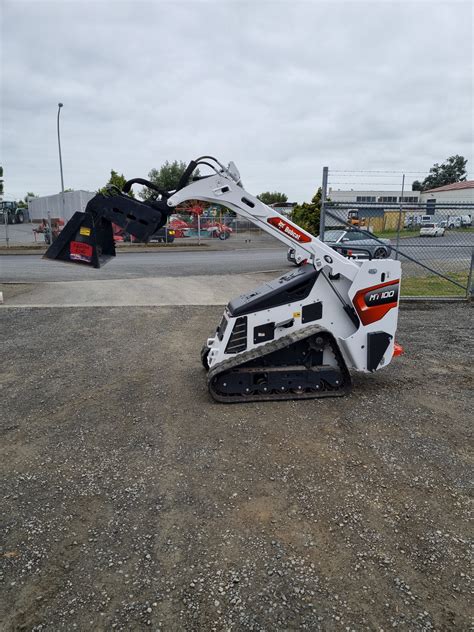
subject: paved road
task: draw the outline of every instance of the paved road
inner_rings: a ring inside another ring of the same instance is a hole
[[[229,251],[197,252],[119,253],[116,259],[98,270],[72,264],[48,261],[36,255],[0,256],[0,282],[19,282],[70,281],[142,278],[166,276],[182,277],[186,276],[246,273],[288,269],[292,267],[286,260],[286,250],[282,248],[261,250],[251,249]]]
[[[474,247],[474,232],[460,232],[458,233],[446,233],[443,237],[433,238],[422,237],[404,238],[400,240],[400,251],[408,255],[425,263],[430,260],[437,261],[459,261],[470,260],[472,251]],[[392,239],[392,245],[396,246],[396,241]]]
[[[66,281],[141,278],[168,276],[180,277],[190,275],[232,274],[290,269],[286,259],[286,250],[283,246],[274,248],[260,248],[256,246],[237,250],[187,252],[119,253],[116,259],[97,271],[82,266],[42,260],[41,256],[32,255],[0,256],[0,282],[21,282]],[[454,270],[469,264],[474,243],[474,233],[450,233],[441,238],[411,238],[401,240],[400,247],[401,251],[441,271]]]

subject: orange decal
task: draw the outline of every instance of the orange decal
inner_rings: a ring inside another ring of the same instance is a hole
[[[384,317],[388,311],[398,305],[399,284],[399,280],[395,280],[360,290],[356,294],[353,299],[353,303],[363,325],[367,325],[377,321]]]
[[[311,237],[294,226],[290,224],[280,217],[273,217],[267,219],[268,223],[275,227],[285,234],[289,237],[298,242],[303,243],[311,242],[312,241]]]

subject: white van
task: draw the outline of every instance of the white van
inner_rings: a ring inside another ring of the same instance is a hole
[[[462,218],[459,216],[449,216],[447,219],[447,228],[451,229],[456,228],[460,228],[462,224]]]

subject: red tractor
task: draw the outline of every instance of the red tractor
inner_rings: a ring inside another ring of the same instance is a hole
[[[204,208],[199,204],[194,204],[177,208],[177,210],[191,215],[193,219],[188,223],[176,216],[171,218],[169,224],[176,232],[176,237],[185,237],[196,236],[200,229],[201,235],[206,232],[208,237],[224,240],[230,237],[233,232],[231,228],[213,218],[209,217],[202,218]],[[201,218],[199,222],[198,218]]]

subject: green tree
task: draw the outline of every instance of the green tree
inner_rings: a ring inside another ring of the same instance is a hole
[[[419,180],[415,180],[412,184],[412,191],[422,191],[423,189],[422,184]]]
[[[281,204],[287,202],[288,198],[286,194],[279,192],[263,192],[257,196],[259,200],[265,204],[269,205],[274,204]]]
[[[18,208],[28,208],[28,199],[30,198],[37,197],[37,195],[32,192],[27,192],[27,193],[24,198],[17,203]]]
[[[420,190],[424,191],[454,183],[465,181],[467,176],[467,169],[466,171],[467,160],[462,156],[456,155],[450,157],[442,164],[435,163],[430,170],[428,175],[421,184],[421,189],[414,189],[413,187],[420,185],[419,181],[415,181],[412,186],[412,190]]]
[[[322,191],[320,186],[310,203],[305,202],[300,205],[295,206],[292,212],[291,219],[300,227],[314,235],[319,234],[319,226],[321,207],[321,201]]]
[[[105,187],[103,187],[98,191],[101,193],[106,193],[108,185],[117,187],[121,192],[127,180],[124,175],[119,173],[112,169],[110,173],[110,177]],[[130,191],[129,196],[134,197],[133,191]]]
[[[168,191],[175,190],[178,186],[180,180],[187,166],[186,162],[175,160],[172,162],[167,161],[158,169],[153,168],[148,175],[148,179],[160,188]],[[142,199],[148,199],[156,197],[157,193],[150,189],[144,188],[139,194]],[[199,169],[196,169],[193,175],[198,177],[199,173]]]

